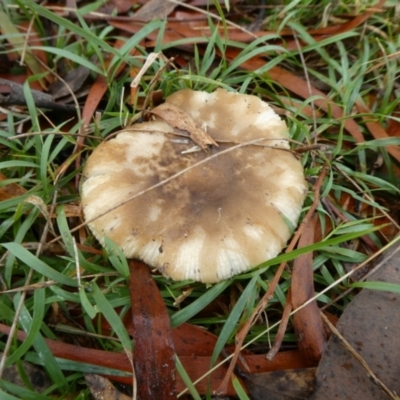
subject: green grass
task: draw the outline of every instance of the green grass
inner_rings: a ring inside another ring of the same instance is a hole
[[[77,243],[101,249],[89,231],[70,233],[81,221],[78,216],[67,216],[69,207],[80,204],[77,184],[84,160],[105,137],[117,130],[140,111],[129,104],[141,105],[150,91],[161,90],[165,96],[183,88],[211,91],[218,87],[258,96],[287,111],[286,118],[295,147],[318,144],[326,147],[302,153],[302,162],[311,187],[302,215],[306,214],[314,199],[312,186],[326,165],[328,171],[321,187],[321,199],[317,208],[322,227],[322,239],[311,246],[283,254],[248,272],[212,286],[190,282],[172,282],[158,275],[154,277],[169,310],[173,328],[185,322],[201,325],[218,335],[213,363],[227,342],[232,344],[239,328],[250,315],[268,288],[278,265],[285,260],[289,264],[266,311],[270,324],[269,337],[273,340],[290,285],[292,260],[308,251],[314,251],[314,279],[320,305],[328,304],[351,286],[398,291],[398,287],[353,283],[347,275],[348,267],[364,263],[372,253],[361,246],[351,247],[365,236],[380,250],[388,241],[376,228],[373,218],[393,216],[390,208],[399,198],[399,174],[394,172],[398,164],[384,146],[400,144],[398,138],[376,140],[370,134],[361,116],[353,118],[367,141],[359,144],[345,129],[345,121],[353,116],[357,102],[363,100],[372,109],[368,117],[386,128],[390,119],[400,122],[398,88],[399,66],[397,58],[392,56],[400,47],[400,33],[393,1],[387,1],[384,12],[375,14],[363,25],[317,42],[308,30],[344,21],[348,14],[362,13],[372,2],[339,1],[332,5],[330,1],[284,1],[280,6],[266,9],[263,28],[274,32],[246,44],[219,36],[217,26],[230,29],[229,16],[225,8],[212,8],[222,21],[207,17],[211,35],[162,43],[166,22],[157,20],[147,23],[135,34],[125,35],[119,30],[101,21],[85,20],[86,7],[78,9],[75,19],[67,19],[30,0],[4,1],[0,7],[0,55],[23,54],[25,43],[17,28],[18,24],[31,21],[42,42],[27,46],[25,63],[34,73],[28,81],[46,85],[60,74],[60,64],[69,70],[82,66],[90,70],[90,84],[102,75],[108,87],[99,107],[102,111],[99,119],[90,121],[83,146],[78,142],[82,131],[82,118],[63,121],[57,113],[37,110],[28,84],[23,85],[27,106],[16,111],[3,110],[5,116],[0,122],[0,171],[8,178],[0,182],[0,189],[12,183],[22,186],[27,192],[0,202],[0,275],[2,292],[0,296],[0,322],[29,333],[24,343],[1,337],[0,350],[8,352],[5,367],[25,359],[44,366],[54,385],[42,395],[0,380],[0,397],[6,399],[46,399],[74,394],[80,399],[89,399],[89,393],[83,384],[82,373],[93,371],[93,366],[54,358],[43,339],[57,337],[62,331],[49,325],[48,315],[57,307],[71,317],[69,309],[79,310],[84,314],[82,332],[101,333],[94,319],[100,314],[112,325],[119,340],[95,339],[100,348],[116,351],[130,350],[132,345],[121,319],[131,304],[126,280],[129,274],[127,262],[111,243],[98,255],[77,247]],[[335,119],[330,112],[320,113],[316,104],[318,96],[301,99],[270,78],[268,71],[278,65],[324,87],[324,91],[343,111],[343,119]],[[141,80],[137,99],[130,99],[130,68],[139,67],[151,51],[162,52],[168,57],[181,55],[190,61],[186,66],[175,69],[168,66],[153,84],[152,80],[166,62],[157,58]],[[246,340],[260,345],[267,344],[265,321],[260,319],[252,328]],[[223,295],[232,300],[218,315],[196,315]],[[291,29],[302,46],[301,50],[287,50],[281,41],[281,31]],[[329,307],[329,311],[339,316],[354,295],[355,290]],[[242,64],[258,56],[264,57],[265,65],[254,70],[241,69]],[[177,366],[193,397],[200,398],[179,361]],[[142,40],[152,33],[156,33],[155,48],[145,48]],[[174,307],[174,302],[190,286],[193,290],[182,304]],[[44,69],[34,55],[39,50],[45,53],[47,65]],[[296,342],[290,325],[284,339],[289,346]],[[233,382],[239,398],[248,398],[237,380]],[[231,63],[223,56],[233,49],[239,53]],[[332,204],[347,220],[342,222],[333,211]],[[117,38],[123,42],[120,48],[112,47]],[[242,25],[252,21],[244,19],[234,21]],[[35,289],[25,292],[23,288],[34,284]],[[76,100],[81,104],[86,100],[84,95]],[[378,159],[383,165],[378,168],[373,165]],[[77,280],[77,263],[82,268]],[[81,155],[82,163],[74,165]],[[15,71],[23,70],[14,63]],[[126,93],[121,104],[123,87]],[[47,26],[52,26],[50,38]]]

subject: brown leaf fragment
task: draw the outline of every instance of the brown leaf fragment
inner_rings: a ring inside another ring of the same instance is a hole
[[[169,315],[163,299],[159,290],[151,275],[150,270],[146,264],[138,261],[130,261],[130,268],[131,272],[130,279],[130,293],[132,306],[133,334],[135,344],[133,357],[135,373],[137,381],[137,398],[142,400],[147,399],[170,400],[176,399],[177,393],[175,371],[175,353]]]
[[[253,400],[262,400],[266,399],[271,400],[287,400],[308,399],[315,389],[315,378],[316,368],[308,368],[304,369],[298,369],[278,371],[254,374],[245,374],[244,376],[247,388]]]
[[[6,185],[3,185],[5,186],[0,185],[0,201],[6,200],[9,199],[20,196],[26,193],[26,189],[16,183],[10,183]],[[4,174],[0,173],[0,182],[4,181],[8,179]]]
[[[218,145],[206,132],[203,128],[198,127],[194,120],[185,112],[180,108],[172,104],[164,103],[156,107],[151,110],[151,113],[158,116],[168,123],[172,127],[188,132],[190,139],[203,150],[206,150],[209,145],[213,145],[218,147]]]
[[[98,13],[102,13],[110,15],[113,15],[113,13],[117,13],[115,14],[118,15],[126,13],[132,9],[132,1],[128,0],[111,0],[106,2],[105,3],[104,1],[102,6],[97,10]]]
[[[315,300],[299,310],[294,315],[293,324],[298,342],[298,347],[303,352],[305,357],[319,361],[324,350],[325,346],[325,339],[324,330],[318,306]],[[313,253],[309,252],[302,255],[294,260],[292,279],[291,298],[294,311],[301,306],[314,296],[313,263]],[[299,241],[298,248],[305,247],[314,243],[314,234],[318,215],[315,214],[307,223]]]
[[[118,391],[107,378],[94,374],[84,374],[85,380],[91,393],[95,400],[130,400],[132,398]]]
[[[164,19],[176,8],[177,4],[164,0],[150,0],[146,2],[134,16],[135,20],[138,20],[146,22],[150,21],[155,18]]]

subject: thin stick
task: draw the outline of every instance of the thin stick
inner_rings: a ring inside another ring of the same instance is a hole
[[[275,356],[278,352],[280,348],[283,341],[284,336],[289,320],[292,309],[291,290],[289,289],[280,324],[274,341],[273,345],[268,352],[266,358],[271,362]]]

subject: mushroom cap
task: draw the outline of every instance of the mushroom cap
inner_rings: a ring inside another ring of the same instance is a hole
[[[302,165],[289,150],[287,126],[269,105],[255,96],[238,94],[219,89],[210,94],[186,89],[177,92],[167,98],[166,102],[182,109],[219,144],[206,151],[185,152],[195,145],[186,133],[174,128],[157,116],[151,121],[137,124],[120,132],[116,137],[99,145],[88,158],[83,173],[84,178],[81,188],[83,211],[89,226],[96,238],[103,244],[105,235],[119,246],[127,258],[137,258],[158,269],[163,275],[178,281],[188,279],[209,283],[220,281],[247,270],[278,255],[292,234],[289,225],[296,226],[307,190]],[[209,160],[127,202],[126,200],[210,156]],[[247,145],[213,156],[237,144],[261,138],[268,138],[261,145]],[[94,219],[113,207],[106,215]]]

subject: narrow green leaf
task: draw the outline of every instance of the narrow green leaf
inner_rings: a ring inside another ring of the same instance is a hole
[[[81,303],[82,306],[90,318],[93,319],[97,314],[97,312],[95,308],[93,307],[88,298],[85,291],[85,289],[83,286],[79,288],[79,292]]]
[[[301,25],[297,22],[291,21],[289,24],[292,29],[298,32],[300,36],[308,45],[302,47],[302,52],[305,53],[313,50],[320,51],[327,45],[341,41],[355,36],[360,36],[357,32],[353,31],[349,31],[334,35],[329,36],[328,38],[317,41],[313,38],[313,36],[308,33],[305,27]]]
[[[236,393],[238,396],[240,400],[250,400],[246,392],[242,386],[240,382],[236,376],[233,376],[232,379],[232,383]]]
[[[18,215],[24,208],[22,203],[17,206],[17,209],[14,216],[14,243],[21,243],[24,239],[26,234],[32,227],[36,219],[39,214],[39,209],[37,208],[32,209],[27,216]],[[12,253],[7,256],[4,266],[5,267],[3,272],[6,279],[7,284],[10,288],[12,278],[15,261],[15,257]],[[21,219],[23,221],[21,224]],[[4,247],[6,245],[2,244]]]
[[[11,242],[2,244],[7,250],[17,258],[31,268],[48,278],[62,284],[75,287],[77,286],[77,280],[70,278],[59,272],[55,270],[45,263],[36,257],[22,246],[18,243]]]
[[[199,312],[207,305],[226,289],[232,283],[232,279],[227,280],[216,284],[208,290],[200,297],[188,306],[181,310],[175,313],[171,318],[171,326],[174,328],[180,325],[185,322],[191,318]]]
[[[211,366],[213,366],[232,333],[237,326],[237,323],[241,315],[251,293],[254,289],[256,283],[259,275],[256,271],[253,276],[251,280],[248,284],[233,308],[229,314],[229,316],[224,325],[220,333],[212,355],[211,362]]]
[[[24,52],[24,48],[26,37],[23,33],[19,32],[15,26],[5,13],[0,9],[0,29],[3,34],[5,39],[9,42],[20,55],[24,54],[24,60],[29,69],[31,70],[34,75],[42,73],[41,68],[39,63],[32,54],[29,50]]]
[[[187,389],[195,400],[201,400],[201,397],[198,392],[186,371],[183,366],[178,356],[176,354],[175,357],[175,362],[177,371],[185,384]]]
[[[54,47],[44,46],[33,46],[30,48],[43,51],[57,55],[66,59],[74,62],[91,70],[92,71],[104,76],[106,75],[106,72],[102,70],[92,63],[85,58],[82,57],[65,49],[59,49]]]
[[[16,397],[0,389],[0,398],[3,400],[21,400],[21,398]],[[3,387],[7,388],[8,385],[11,385],[3,380],[1,381],[0,382],[0,386]],[[15,386],[17,386],[16,384]]]
[[[21,310],[19,321],[25,332],[29,333],[32,329],[37,331],[33,341],[33,345],[37,353],[41,359],[45,367],[47,372],[52,379],[57,385],[61,387],[65,387],[67,383],[65,378],[53,355],[50,350],[40,332],[37,328],[37,325],[40,325],[42,321],[34,319],[29,312],[24,305]],[[15,306],[17,306],[20,296],[16,295],[14,299]],[[44,297],[40,293],[39,296]]]
[[[337,246],[325,246],[324,248],[320,249],[320,251],[330,253],[332,257],[338,256],[338,259],[343,259],[351,261],[355,263],[359,263],[363,261],[369,257],[365,254],[361,253],[354,250],[341,247]]]
[[[132,352],[132,342],[121,319],[99,288],[96,283],[92,283],[93,292],[93,296],[96,303],[96,307],[98,311],[102,313],[120,340],[125,350]]]
[[[24,82],[23,87],[23,91],[26,103],[28,108],[33,130],[37,132],[40,131],[40,127],[37,108],[34,100],[30,86],[29,87],[30,78],[29,78]],[[37,145],[35,146],[37,151],[39,152],[41,144],[41,139],[38,135],[33,139],[36,141]]]
[[[105,52],[113,54],[117,56],[119,55],[118,51],[101,39],[99,39],[97,35],[80,27],[74,23],[66,19],[61,17],[42,6],[38,4],[31,0],[21,0],[21,4],[25,5],[27,8],[32,10],[36,12],[40,15],[52,21],[56,24],[64,27],[74,33],[84,38],[89,42],[97,45],[105,51]]]
[[[354,170],[342,164],[338,163],[337,167],[344,171],[347,174],[355,178],[359,181],[368,182],[380,189],[383,190],[393,191],[394,193],[399,192],[399,189],[395,186],[384,180],[366,173],[354,171]]]
[[[75,258],[75,251],[73,243],[73,237],[70,231],[70,230],[66,217],[65,211],[65,207],[63,206],[58,206],[57,209],[57,218],[56,216],[57,223],[63,242],[69,253],[72,258]]]
[[[351,287],[360,288],[383,291],[391,292],[400,294],[400,284],[391,283],[387,282],[371,281],[367,281],[369,282],[356,282],[348,285]]]
[[[382,229],[382,226],[375,226],[368,229],[357,232],[353,232],[335,237],[307,246],[292,251],[288,253],[282,254],[273,259],[265,262],[259,265],[258,268],[263,267],[268,267],[272,265],[276,265],[284,261],[290,261],[294,259],[303,254],[313,251],[317,251],[326,246],[335,245],[366,235],[368,235],[375,231]]]
[[[45,294],[44,289],[37,289],[34,293],[34,310],[32,322],[30,328],[27,332],[27,336],[23,342],[18,346],[17,350],[8,357],[6,365],[11,365],[22,357],[29,349],[33,345],[37,335],[40,334],[40,328],[43,320],[44,314],[45,298]],[[20,314],[20,318],[24,318],[24,313]],[[25,316],[27,319],[27,323],[29,324],[30,318]],[[24,307],[24,312],[27,313],[27,311]],[[17,299],[21,298],[18,294]]]
[[[105,245],[108,255],[110,261],[114,267],[125,279],[129,279],[130,273],[129,266],[125,256],[119,246],[118,246],[108,238],[105,236]]]
[[[46,196],[50,192],[51,188],[49,187],[50,182],[48,178],[48,170],[50,167],[49,152],[50,154],[52,144],[55,137],[55,135],[49,135],[45,138],[41,153],[40,162],[40,179],[42,183],[43,190]]]
[[[36,164],[32,162],[20,160],[13,160],[9,161],[5,161],[0,163],[0,169],[12,168],[15,167],[19,168],[22,167],[32,168],[36,168],[40,167]]]
[[[13,310],[2,301],[0,301],[0,314],[4,320],[5,319],[9,321],[7,322],[12,322],[14,318],[15,315]]]
[[[393,146],[399,146],[400,144],[400,138],[398,137],[390,137],[392,138],[388,138],[372,140],[361,143],[357,143],[357,149],[363,149],[367,148],[376,149],[380,147]]]
[[[349,223],[344,226],[340,226],[335,230],[335,234],[337,235],[341,235],[347,233],[355,233],[360,231],[364,231],[367,229],[373,228],[374,226],[373,224],[369,223],[365,223],[359,220],[357,220]]]
[[[0,400],[13,400],[15,399],[20,400],[54,400],[54,397],[49,397],[39,393],[35,391],[30,390],[25,387],[3,380],[0,381],[0,386],[9,393],[8,394],[9,397],[4,396],[2,390],[0,390]],[[16,395],[20,397],[14,397],[11,395]]]

